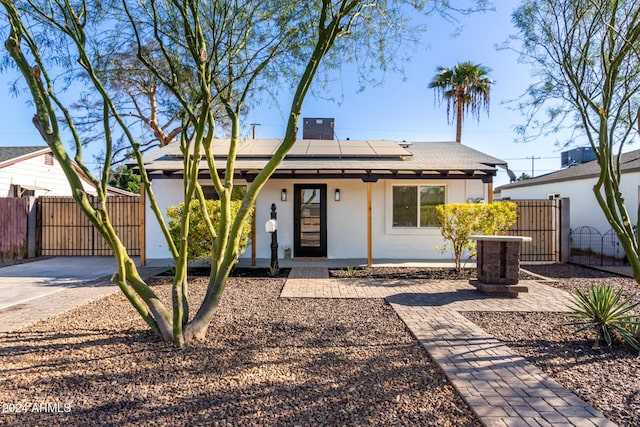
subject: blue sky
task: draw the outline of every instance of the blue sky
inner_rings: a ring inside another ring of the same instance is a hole
[[[482,114],[479,123],[470,117],[465,121],[462,137],[463,144],[507,161],[516,175],[532,173],[532,157],[535,176],[560,169],[560,149],[555,144],[556,136],[541,137],[534,142],[516,144],[513,126],[523,123],[524,117],[504,103],[522,94],[531,80],[530,67],[518,63],[516,54],[510,51],[496,49],[514,30],[509,17],[514,6],[506,6],[500,1],[495,11],[476,14],[461,18],[462,32],[455,37],[451,37],[456,27],[440,19],[429,18],[428,29],[410,62],[405,67],[405,75],[387,74],[381,86],[367,88],[361,93],[356,92],[355,72],[347,68],[336,73],[334,81],[327,96],[342,100],[339,104],[310,95],[303,105],[303,117],[334,117],[336,137],[340,139],[374,139],[418,141],[446,141],[455,139],[455,126],[447,124],[446,105],[436,105],[433,91],[427,87],[438,65],[449,67],[461,61],[470,61],[485,65],[492,70],[490,75],[496,82],[492,89],[490,115]],[[9,94],[10,75],[0,73],[0,91],[3,100],[0,106],[0,145],[43,145],[42,141],[30,122],[34,110],[29,106],[27,97],[16,98]],[[257,133],[258,138],[281,138],[284,131],[290,99],[283,93],[280,108],[260,106],[250,110],[244,131],[245,136],[251,136],[250,123],[260,123]],[[495,181],[495,186],[508,183],[506,172],[500,171]]]
[[[382,86],[366,88],[364,92],[356,93],[355,71],[346,69],[336,75],[337,82],[330,90],[329,96],[340,99],[340,104],[309,95],[303,106],[303,117],[334,117],[336,137],[340,139],[376,139],[418,141],[455,141],[455,126],[447,124],[446,104],[436,105],[433,90],[427,87],[438,66],[450,67],[461,61],[469,61],[485,65],[492,70],[490,75],[496,82],[492,89],[489,117],[483,111],[479,123],[470,116],[464,123],[462,141],[465,145],[507,161],[518,177],[524,172],[532,175],[532,156],[534,176],[560,169],[560,152],[564,150],[555,145],[557,136],[540,137],[535,143],[517,142],[513,127],[524,122],[524,117],[507,102],[521,95],[532,80],[529,66],[518,63],[517,54],[512,51],[495,49],[497,45],[502,45],[515,31],[511,23],[512,5],[505,6],[503,2],[497,2],[495,11],[475,14],[461,18],[462,31],[458,36],[451,37],[456,27],[440,18],[427,20],[428,28],[410,63],[406,64],[405,76],[387,73]],[[257,132],[258,137],[280,137],[284,130],[287,114],[276,109],[263,108],[250,110],[248,123],[260,123]],[[510,182],[506,172],[501,170],[495,180],[496,186]],[[288,108],[288,101],[283,100],[282,107]],[[251,135],[247,128],[246,135]]]

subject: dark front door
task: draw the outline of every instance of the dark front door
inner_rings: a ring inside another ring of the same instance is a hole
[[[326,231],[326,184],[296,184],[294,188],[294,255],[297,257],[327,257]]]

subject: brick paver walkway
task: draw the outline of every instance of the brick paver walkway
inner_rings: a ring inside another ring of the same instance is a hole
[[[463,316],[459,312],[468,311],[565,311],[569,295],[564,291],[533,281],[520,281],[529,287],[529,292],[516,299],[486,296],[465,282],[459,281],[330,279],[326,268],[293,268],[281,294],[282,298],[385,298],[447,376],[453,385],[485,426],[578,426],[603,426],[612,427],[616,425],[592,407]]]

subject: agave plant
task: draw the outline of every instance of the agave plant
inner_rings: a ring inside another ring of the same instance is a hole
[[[278,266],[272,265],[269,268],[269,273],[270,277],[277,277],[280,271]]]
[[[634,295],[623,299],[621,290],[614,292],[610,285],[601,285],[597,287],[592,287],[587,293],[577,290],[572,295],[573,299],[570,313],[564,313],[564,316],[576,320],[565,324],[567,326],[577,326],[577,329],[572,333],[576,334],[588,329],[596,329],[596,338],[593,348],[598,348],[601,340],[605,341],[609,347],[612,342],[612,332],[617,333],[636,350],[640,352],[640,344],[637,334],[633,333],[639,328],[638,317],[631,312],[639,303],[633,303]]]
[[[357,269],[353,266],[352,265],[348,265],[347,267],[346,274],[347,277],[355,277],[357,274]]]

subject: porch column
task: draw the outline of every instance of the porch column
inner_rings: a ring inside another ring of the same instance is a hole
[[[251,244],[251,266],[256,266],[256,208],[257,204],[255,202],[253,205],[252,221]],[[255,131],[255,125],[254,127],[254,133]]]
[[[368,266],[372,266],[372,183],[367,181],[367,260]]]
[[[140,207],[139,205],[140,213],[139,234],[140,266],[146,266],[146,190],[144,182],[141,182],[140,185]]]

